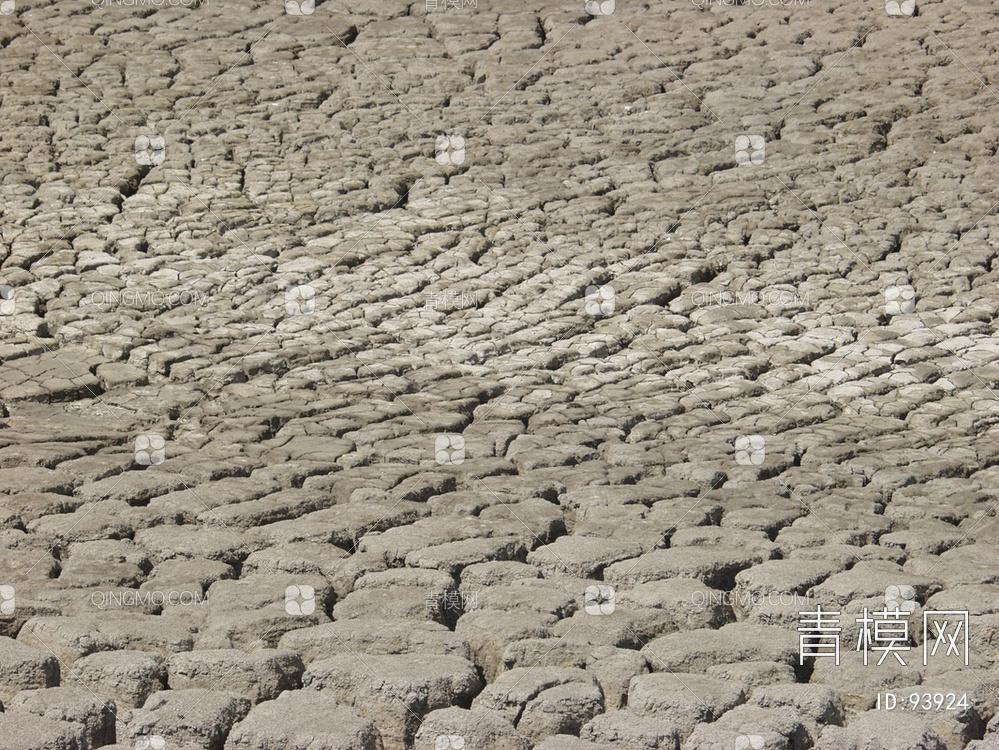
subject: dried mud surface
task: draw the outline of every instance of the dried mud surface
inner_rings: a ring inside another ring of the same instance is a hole
[[[7,750],[114,748],[198,750],[934,750],[999,749],[998,306],[999,10],[991,2],[921,2],[912,17],[853,0],[784,4],[598,3],[326,1],[318,5],[214,0],[200,4],[4,1],[0,13],[0,745]],[[925,611],[967,611],[968,664],[943,650],[923,660]],[[901,605],[907,629],[883,662],[862,663],[862,613]],[[839,611],[841,659],[801,655],[800,613]],[[963,708],[909,706],[909,695],[967,696]]]

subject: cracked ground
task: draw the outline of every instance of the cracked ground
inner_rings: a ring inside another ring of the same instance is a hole
[[[0,742],[1,750],[884,750],[998,750],[999,735],[999,340],[997,336],[999,9],[987,2],[822,0],[599,2],[328,0],[324,2],[3,0],[0,12]]]

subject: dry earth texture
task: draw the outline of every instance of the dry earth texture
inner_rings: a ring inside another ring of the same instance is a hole
[[[997,750],[999,743],[999,340],[996,335],[999,178],[999,11],[992,2],[844,0],[637,1],[275,0],[2,0],[0,13],[0,749],[21,750]]]

